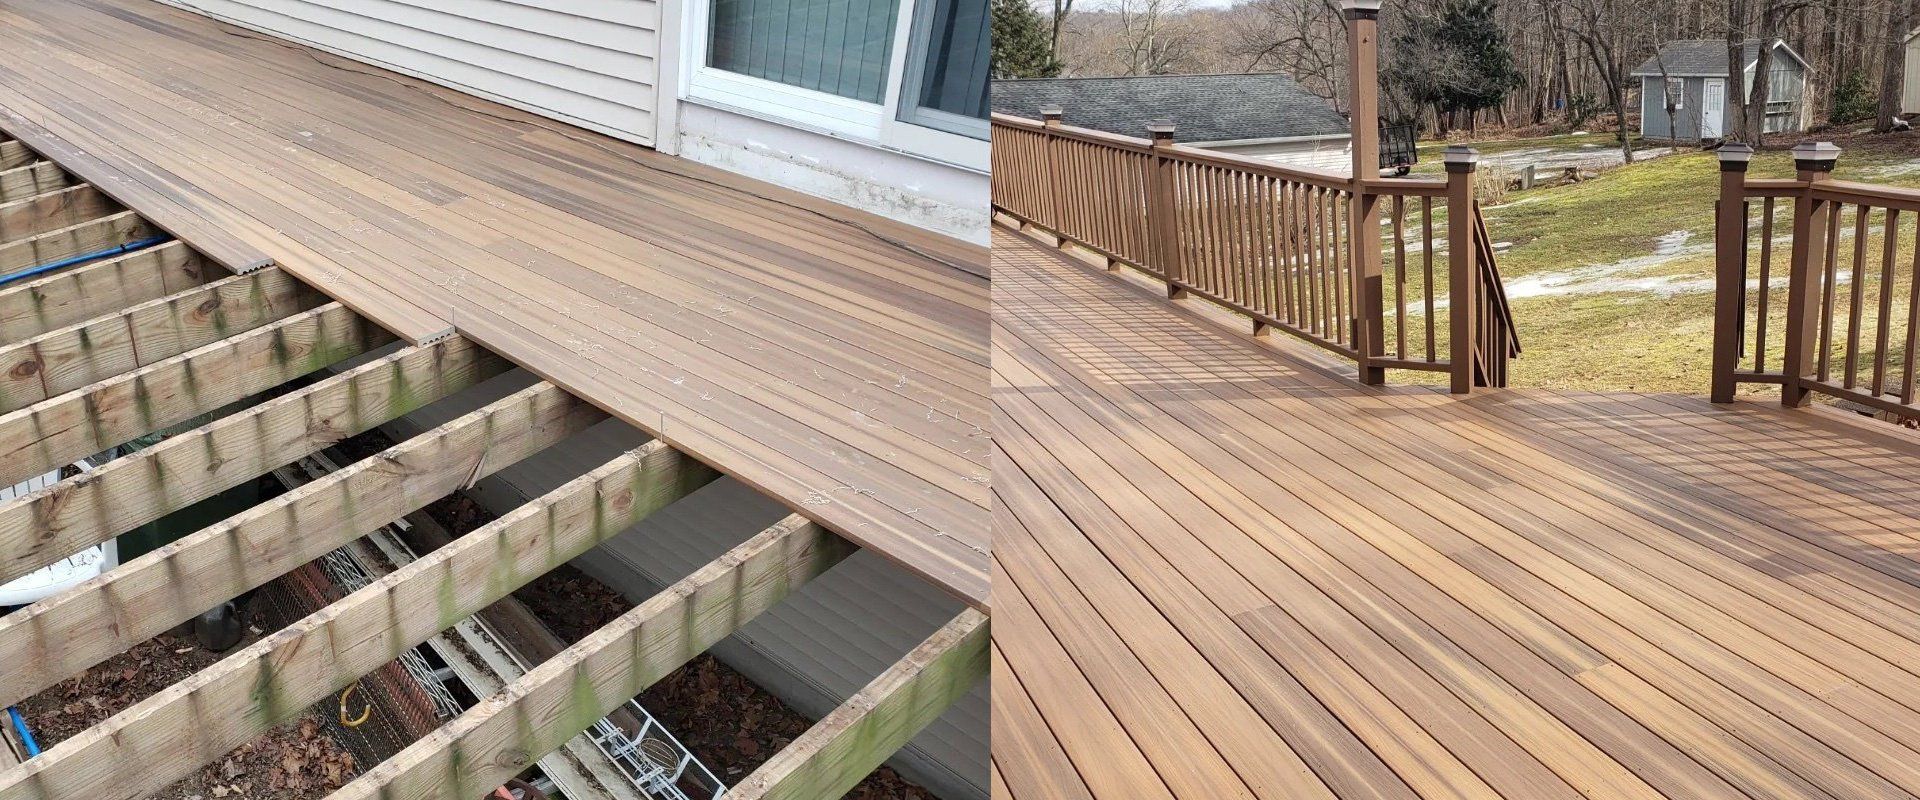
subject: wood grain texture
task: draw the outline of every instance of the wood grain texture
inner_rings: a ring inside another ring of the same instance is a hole
[[[353,436],[505,371],[510,366],[462,338],[435,345],[408,349],[332,377],[314,385],[217,420],[53,486],[0,505],[0,577],[12,579],[218,493],[347,437]]]
[[[122,210],[119,205],[92,187],[83,184],[0,205],[0,244],[6,243],[59,228],[80,224],[109,215]]]
[[[988,619],[978,612],[968,608],[740,782],[728,789],[728,797],[738,800],[806,800],[844,795],[973,687],[988,671]]]
[[[180,220],[199,220],[269,254],[280,267],[407,339],[440,322],[982,608],[987,606],[986,300],[983,250],[729,174],[553,124],[528,114],[228,29],[201,17],[153,5],[101,0],[59,6],[1,3],[0,124],[52,159],[66,160],[8,125],[14,119],[112,166],[117,184],[87,179],[170,230]]]
[[[841,538],[795,515],[748,540],[540,665],[452,721],[329,796],[333,800],[394,798],[459,800],[489,791],[734,631],[849,555],[855,549]]]
[[[49,274],[0,288],[0,345],[9,345],[34,336],[225,277],[227,273],[209,265],[199,253],[176,241]]]
[[[282,319],[322,304],[324,297],[281,271],[269,270],[210,283],[52,331],[0,349],[0,412],[11,412],[35,403]]]
[[[542,382],[135,559],[99,578],[0,619],[0,657],[14,667],[0,677],[0,702],[13,703],[196,616],[211,607],[261,585],[344,544],[606,419],[605,415],[555,387]]]
[[[26,770],[0,775],[0,799],[58,796],[127,800],[147,796],[324,699],[420,643],[713,480],[718,473],[656,441],[621,456],[232,655],[49,750]],[[129,762],[147,765],[135,776],[117,767]]]
[[[60,468],[133,439],[190,420],[393,341],[394,337],[335,302],[0,416],[0,483],[11,485]]]
[[[1920,789],[1919,743],[1913,546],[1920,522],[1920,438],[1805,411],[1677,396],[1508,390],[1462,401],[1431,389],[1362,387],[1297,345],[1275,347],[1242,337],[1211,314],[1167,307],[1155,285],[1116,277],[1003,231],[995,237],[996,498],[995,769],[1010,797],[1904,797]]]

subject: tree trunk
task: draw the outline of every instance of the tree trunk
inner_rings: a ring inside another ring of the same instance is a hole
[[[1727,115],[1732,121],[1732,140],[1757,145],[1760,141],[1748,123],[1747,111],[1751,88],[1745,85],[1744,76],[1739,71],[1744,59],[1744,44],[1747,39],[1747,0],[1728,0],[1728,12],[1726,31],[1726,43],[1730,76],[1729,102]]]
[[[1881,94],[1874,128],[1876,132],[1885,133],[1892,131],[1894,118],[1902,113],[1905,70],[1904,58],[1906,33],[1911,29],[1920,0],[1893,0],[1892,16],[1887,25],[1883,40]]]

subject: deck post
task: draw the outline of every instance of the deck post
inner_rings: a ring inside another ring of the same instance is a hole
[[[1350,121],[1352,158],[1351,185],[1352,204],[1349,239],[1354,320],[1352,334],[1361,382],[1376,386],[1385,383],[1385,369],[1373,363],[1384,356],[1384,302],[1380,234],[1381,196],[1367,191],[1365,179],[1379,175],[1379,131],[1378,22],[1382,0],[1341,0],[1341,6],[1348,31]]]
[[[1755,150],[1750,145],[1731,142],[1718,150],[1721,175],[1720,196],[1717,207],[1716,234],[1715,320],[1712,344],[1712,368],[1710,400],[1716,403],[1732,402],[1736,389],[1735,373],[1742,343],[1747,267],[1747,204],[1745,194],[1746,173]]]
[[[1447,174],[1449,310],[1449,351],[1452,394],[1469,394],[1474,382],[1480,289],[1475,242],[1474,180],[1481,154],[1470,146],[1448,146],[1442,156]]]
[[[1062,203],[1062,177],[1059,163],[1061,159],[1056,151],[1059,147],[1059,137],[1055,134],[1061,126],[1064,113],[1064,109],[1056,104],[1039,108],[1043,124],[1043,145],[1042,149],[1046,164],[1048,192],[1048,209],[1042,224],[1055,234],[1057,247],[1065,248],[1068,242],[1063,228],[1065,215]]]
[[[1188,294],[1181,284],[1185,279],[1178,236],[1178,224],[1175,194],[1175,165],[1166,153],[1174,144],[1175,123],[1162,119],[1148,124],[1148,132],[1154,154],[1150,169],[1150,189],[1147,208],[1152,256],[1162,269],[1165,277],[1167,296],[1171,299],[1184,299]]]
[[[1798,180],[1807,184],[1796,199],[1790,269],[1783,372],[1782,405],[1796,408],[1806,404],[1810,392],[1804,385],[1811,370],[1818,344],[1818,312],[1822,288],[1820,284],[1821,259],[1827,234],[1828,203],[1814,197],[1814,186],[1830,177],[1842,150],[1828,141],[1798,145],[1793,149]]]

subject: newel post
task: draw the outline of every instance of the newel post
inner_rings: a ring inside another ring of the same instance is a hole
[[[1062,204],[1062,177],[1060,173],[1059,143],[1057,131],[1061,127],[1064,109],[1057,105],[1050,105],[1039,108],[1043,123],[1043,155],[1045,160],[1048,189],[1048,207],[1046,217],[1042,224],[1054,233],[1058,244],[1063,247],[1068,243],[1063,228],[1065,216]]]
[[[1798,180],[1808,184],[1796,199],[1789,281],[1783,374],[1782,404],[1791,407],[1803,406],[1810,392],[1803,385],[1812,372],[1818,344],[1818,310],[1821,295],[1820,276],[1828,230],[1828,203],[1815,198],[1813,185],[1829,179],[1842,150],[1830,142],[1803,143],[1793,149]]]
[[[1380,196],[1367,191],[1365,180],[1379,176],[1379,134],[1378,19],[1383,0],[1342,0],[1341,6],[1348,31],[1349,93],[1352,157],[1351,185],[1352,191],[1349,238],[1354,319],[1351,339],[1358,354],[1359,376],[1363,383],[1376,386],[1385,383],[1385,368],[1374,365],[1373,360],[1384,356],[1384,307]]]
[[[1470,147],[1455,145],[1444,150],[1443,161],[1447,174],[1447,205],[1449,294],[1448,299],[1451,381],[1451,391],[1456,394],[1469,394],[1473,388],[1481,288],[1477,257],[1474,209],[1475,175],[1480,158],[1478,151]]]
[[[1716,254],[1715,309],[1712,345],[1712,368],[1710,400],[1716,403],[1732,402],[1736,389],[1735,373],[1738,365],[1743,336],[1747,266],[1747,205],[1745,189],[1747,171],[1755,150],[1747,144],[1729,143],[1718,150],[1721,178],[1715,230]]]
[[[1179,240],[1175,164],[1169,153],[1174,143],[1175,124],[1171,121],[1162,119],[1148,124],[1148,132],[1154,155],[1151,165],[1148,213],[1149,230],[1153,256],[1165,275],[1169,299],[1182,299],[1189,294],[1181,284],[1185,279],[1181,246]]]

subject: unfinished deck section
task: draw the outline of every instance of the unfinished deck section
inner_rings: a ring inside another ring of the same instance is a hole
[[[245,265],[234,275],[218,257],[164,234],[141,213],[84,193],[91,185],[18,140],[0,140],[0,151],[39,175],[26,196],[1,207],[0,253],[19,253],[0,289],[6,338],[0,344],[0,479],[13,484],[148,436],[158,440],[0,505],[0,584],[12,581],[290,464],[510,370],[512,362],[461,334],[411,345],[277,266]],[[126,800],[151,795],[318,704],[539,577],[721,477],[713,467],[655,438],[475,531],[449,541],[286,627],[28,759],[0,742],[0,800]],[[373,455],[331,471],[0,619],[0,708],[15,704],[358,540],[607,419],[607,412],[547,380],[538,382]],[[542,661],[338,792],[337,797],[469,798],[487,795],[857,550],[855,543],[796,513],[767,528],[598,631]],[[843,794],[987,673],[987,616],[969,607],[728,793],[728,797],[804,799]]]
[[[139,211],[109,225],[147,224],[188,244],[228,274],[274,268],[410,344],[426,345],[456,334],[790,506],[795,512],[904,566],[984,611],[988,605],[987,289],[984,250],[541,119],[519,111],[142,0],[92,0],[55,4],[0,0],[0,138],[18,139],[0,158],[0,229],[17,201]],[[0,308],[0,327],[24,313]]]
[[[995,577],[993,769],[1000,795],[1012,798],[1551,798],[1914,797],[1920,789],[1920,438],[1886,424],[1756,401],[1717,407],[1698,397],[1507,390],[1464,398],[1416,387],[1368,388],[1301,354],[1304,346],[1258,342],[1214,319],[1218,312],[998,230],[994,243]]]

